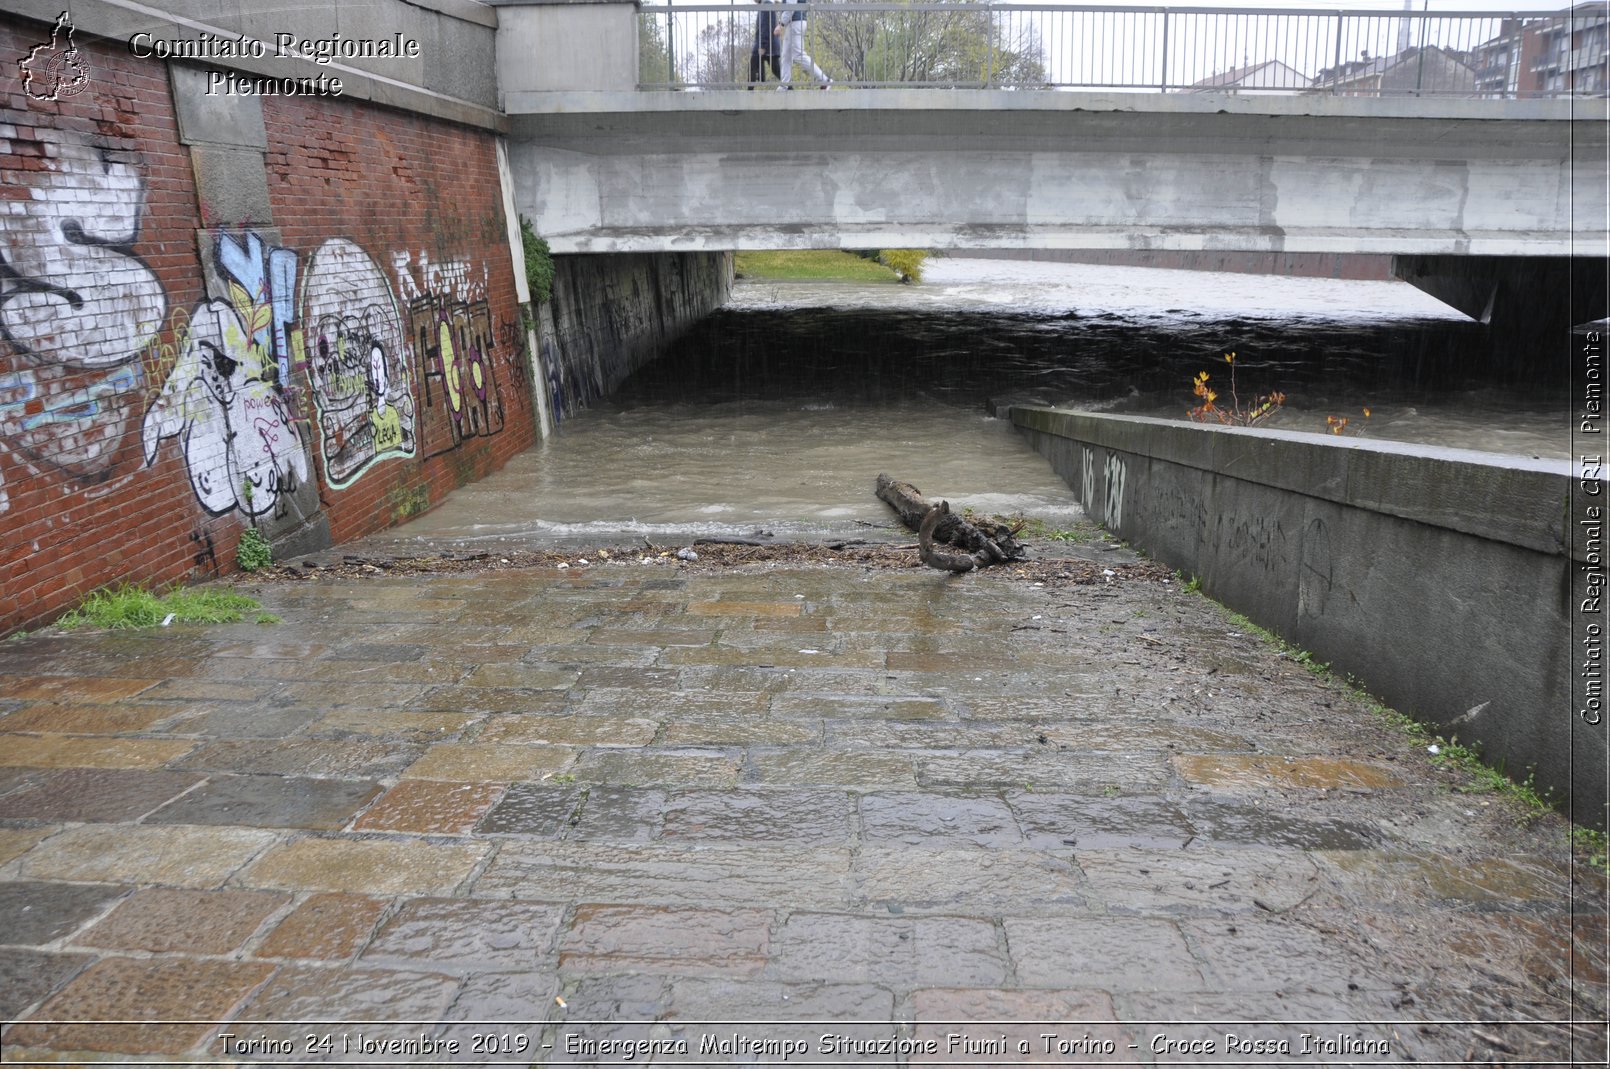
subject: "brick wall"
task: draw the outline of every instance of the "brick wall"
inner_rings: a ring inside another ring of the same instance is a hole
[[[0,633],[44,623],[91,589],[121,581],[161,584],[232,570],[237,538],[253,522],[274,533],[312,518],[337,541],[369,533],[436,504],[451,488],[483,476],[535,441],[535,431],[492,134],[342,98],[267,98],[261,105],[269,144],[261,162],[273,218],[230,219],[198,195],[191,148],[181,142],[166,65],[132,58],[119,42],[76,41],[83,86],[55,101],[35,99],[16,75],[19,61],[50,38],[50,26],[0,16],[0,609]]]

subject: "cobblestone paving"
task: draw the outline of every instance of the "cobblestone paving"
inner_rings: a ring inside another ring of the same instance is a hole
[[[0,644],[0,1000],[5,1060],[620,1064],[760,1064],[813,1064],[1282,1064],[1603,1062],[1603,1027],[1554,1025],[1601,1014],[1606,991],[1603,879],[1571,862],[1563,827],[1477,792],[1349,695],[1236,627],[1216,605],[1160,582],[1058,588],[983,576],[828,567],[704,572],[615,564],[571,570],[270,584],[259,592],[277,623],[28,638]]]

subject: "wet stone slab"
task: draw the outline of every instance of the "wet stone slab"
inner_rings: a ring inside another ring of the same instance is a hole
[[[563,831],[564,837],[571,840],[599,842],[640,842],[658,837],[666,810],[667,792],[652,788],[618,788],[594,786],[585,789],[581,808],[570,820],[568,829]]]
[[[724,911],[700,909],[589,905],[578,907],[560,948],[559,967],[562,974],[597,972],[665,972],[683,975],[719,975],[756,976],[764,968],[768,955],[772,914],[761,910]]]
[[[240,948],[267,918],[289,903],[287,895],[245,891],[201,891],[152,887],[135,892],[101,920],[73,940],[78,946],[160,954],[176,952],[222,956]]]
[[[381,793],[380,785],[368,780],[337,780],[287,776],[247,775],[219,775],[145,818],[148,825],[174,824],[334,830],[345,826],[352,816]]]
[[[478,783],[456,783],[427,780],[406,780],[392,788],[354,823],[354,831],[387,831],[420,834],[467,835],[504,793],[502,785]]]
[[[1126,798],[1118,791],[1113,798],[1016,790],[1005,792],[1005,798],[1016,817],[1026,845],[1044,848],[1071,847],[1087,850],[1119,847],[1137,847],[1153,849],[1183,848],[1195,838],[1196,831],[1178,806],[1149,796]]]
[[[889,842],[937,847],[969,843],[980,846],[1009,847],[1020,845],[1023,840],[1011,810],[999,796],[970,796],[957,793],[934,794],[913,792],[862,795],[859,804],[864,839],[870,844],[880,846]]]
[[[68,822],[111,822],[136,820],[200,783],[204,777],[195,774],[160,770],[110,769],[61,769],[40,774],[28,786],[0,797],[0,818],[45,820]]]
[[[55,882],[19,881],[0,883],[0,932],[5,943],[35,946],[54,942],[78,930],[125,892],[124,888],[112,886],[80,885]]]
[[[276,848],[264,855],[239,877],[245,886],[294,890],[350,891],[382,895],[414,894],[449,895],[465,881],[487,852],[486,843],[440,844],[418,840],[353,839],[355,838],[305,838]]]
[[[20,860],[20,873],[31,878],[208,888],[216,888],[250,860],[279,838],[273,831],[234,828],[123,826],[90,825],[68,828],[38,845]]]
[[[380,1041],[413,1039],[434,1029],[414,1023],[439,1021],[460,987],[458,978],[435,972],[352,968],[320,968],[287,964],[245,1003],[238,1016],[241,1021],[277,1023],[243,1025],[233,1030],[240,1035],[290,1041],[299,1054],[309,1054],[308,1035],[330,1035],[333,1040],[328,1050],[316,1043],[310,1060],[372,1064],[379,1058],[394,1064],[430,1064],[410,1057],[398,1059],[363,1050],[361,1036]],[[208,1051],[216,1056],[228,1053],[215,1038]],[[280,1022],[335,1022],[323,1026]]]
[[[1202,988],[1202,977],[1178,925],[1168,920],[1145,918],[1114,918],[1090,914],[1082,917],[1007,917],[1003,926],[1019,982],[1034,987],[1080,990],[1123,991],[1190,990]]]
[[[1116,914],[1228,914],[1258,912],[1281,913],[1294,908],[1329,888],[1316,866],[1305,853],[1247,848],[1240,850],[1149,851],[1104,849],[1076,852],[1077,861],[1087,877],[1094,896]]]
[[[849,871],[851,855],[847,848],[786,845],[572,842],[510,842],[504,843],[468,892],[475,897],[528,898],[538,894],[546,901],[609,902],[691,906],[768,904],[772,908],[835,908],[851,902]]]
[[[481,834],[557,838],[569,827],[581,808],[584,793],[575,787],[528,783],[518,783],[509,787],[479,823],[477,829]]]
[[[910,1066],[952,1066],[958,1061],[970,1064],[1139,1066],[1138,1054],[1128,1046],[1135,1041],[1135,1031],[1117,1025],[1111,1000],[1104,992],[937,988],[912,992],[913,1038],[935,1045],[936,1053],[913,1055]],[[1111,1045],[1113,1053],[1107,1054],[1102,1044]]]
[[[684,792],[667,797],[660,837],[665,840],[723,842],[811,842],[833,846],[847,841],[851,833],[854,804],[846,794],[832,791],[782,791],[758,789],[742,789],[730,791]]]
[[[74,1051],[97,1051],[136,1054],[180,1054],[217,1031],[216,1023],[236,1004],[274,972],[272,964],[182,959],[137,959],[114,957],[99,961],[45,1002],[31,1017],[49,1023],[31,1024],[25,1021],[7,1030],[7,1045]],[[79,1024],[70,1022],[83,1021],[188,1022],[181,1024],[141,1023]]]
[[[1173,759],[1179,774],[1189,782],[1216,789],[1303,788],[1309,789],[1340,788],[1382,789],[1403,786],[1405,782],[1391,769],[1367,762],[1346,758],[1216,754],[1183,756]]]
[[[30,732],[76,734],[119,734],[144,732],[178,714],[180,710],[171,706],[122,702],[109,705],[62,705],[42,703],[29,704],[5,716],[0,725],[6,732]]]
[[[419,899],[408,902],[382,925],[360,959],[361,964],[453,972],[530,971],[551,967],[553,942],[563,917],[562,907],[528,902],[442,899]]]
[[[755,1037],[821,1034],[1039,1038],[1038,1017],[1102,1036],[1149,1037],[1148,1019],[1237,1020],[1385,1020],[1394,1060],[1561,1062],[1570,1051],[1522,1025],[1493,1025],[1502,1050],[1444,1020],[1549,1018],[1601,1006],[1607,996],[1602,877],[1572,866],[1557,821],[1522,822],[1499,796],[1470,794],[1338,687],[1324,685],[1228,623],[1210,603],[1145,584],[1039,588],[994,577],[824,568],[673,572],[675,588],[646,590],[642,572],[602,567],[575,582],[564,572],[263,584],[283,631],[246,626],[163,636],[78,635],[0,644],[0,666],[36,696],[0,698],[0,1012],[9,1019],[5,1057],[133,1063],[145,1052],[219,1061],[218,1023],[153,1028],[157,1016],[344,1020],[388,1018],[386,1037],[418,1035],[409,1017],[466,1042],[494,1020],[543,1040],[696,1036],[710,1019],[781,1022],[744,1028]],[[513,1061],[599,1064],[603,1057],[537,1049]],[[1168,1061],[1122,1043],[1101,1065]],[[1019,1064],[1025,1059],[961,1051],[973,1065]],[[148,1023],[50,1026],[48,1017]],[[705,1063],[758,1061],[733,1047]]]
[[[275,926],[257,948],[254,956],[269,958],[299,958],[335,961],[349,961],[366,945],[387,908],[387,903],[383,900],[360,894],[336,893],[317,893],[309,896]]]
[[[594,749],[585,753],[577,760],[573,772],[579,782],[624,786],[667,785],[675,784],[700,787],[734,787],[739,779],[741,763],[739,756],[720,751],[696,750],[641,750],[627,751]]]
[[[475,742],[482,744],[494,743],[519,745],[536,743],[575,746],[642,746],[654,738],[658,723],[648,718],[621,718],[605,716],[556,715],[496,715],[484,721],[475,734]]]
[[[979,914],[1088,911],[1091,899],[1083,876],[1070,851],[1061,856],[1044,851],[927,847],[896,847],[878,843],[859,853],[852,867],[852,894],[869,912],[896,915],[919,912],[943,912]]]
[[[93,955],[82,953],[52,953],[30,949],[0,948],[0,1020],[11,1021],[21,1018],[28,1008],[59,989],[93,960]]]
[[[911,987],[947,983],[995,987],[1005,981],[1010,966],[993,922],[967,917],[870,917],[796,912],[776,931],[766,975],[768,979],[883,983]]]
[[[414,761],[419,752],[416,747],[390,744],[375,740],[276,740],[219,742],[201,748],[175,766],[200,771],[253,775],[333,777],[359,779],[377,779],[396,775]]]

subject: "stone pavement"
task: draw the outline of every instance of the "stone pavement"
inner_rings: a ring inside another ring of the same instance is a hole
[[[1418,744],[1176,584],[1034,585],[1001,577],[835,567],[711,571],[635,563],[425,578],[315,579],[256,588],[280,623],[32,637],[0,644],[0,1001],[5,1060],[594,1064],[1395,1064],[1404,1061],[1541,1065],[1603,1060],[1603,1027],[1540,1024],[1602,1013],[1605,996],[1603,879],[1572,861],[1559,820],[1532,821],[1429,760]]]

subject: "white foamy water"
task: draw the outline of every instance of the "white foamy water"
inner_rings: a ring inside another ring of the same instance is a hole
[[[1408,284],[1396,281],[1340,280],[1165,269],[939,256],[926,261],[922,284],[850,287],[835,283],[743,281],[735,288],[730,308],[817,306],[914,310],[993,311],[1040,314],[1074,313],[1110,314],[1138,321],[1188,321],[1239,318],[1279,319],[1294,322],[1370,322],[1416,320],[1469,321],[1467,317]]]

